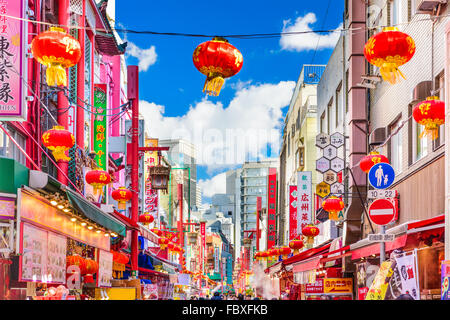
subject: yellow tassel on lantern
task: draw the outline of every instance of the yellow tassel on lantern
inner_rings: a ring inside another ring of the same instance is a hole
[[[48,149],[51,150],[54,157],[57,162],[64,161],[69,161],[72,159],[69,157],[65,154],[66,148],[67,147],[59,146],[55,147],[51,146],[49,146]]]
[[[421,122],[421,124],[425,126],[424,130],[420,133],[419,138],[423,138],[425,136],[429,136],[433,139],[431,140],[435,140],[438,138],[439,134],[439,128],[440,124],[443,124],[443,122],[441,123],[435,121],[431,119],[428,119]]]
[[[47,85],[52,86],[67,86],[67,76],[66,71],[62,66],[60,63],[49,62],[51,63],[47,63],[46,78]]]
[[[329,214],[329,219],[335,221],[339,220],[338,216],[338,212],[336,211],[330,211]]]
[[[225,81],[222,76],[216,74],[210,73],[207,78],[204,85],[203,92],[207,91],[206,92],[207,95],[216,96],[218,96]]]
[[[380,73],[383,79],[383,80],[387,81],[392,84],[394,84],[398,82],[400,76],[404,79],[406,79],[402,72],[398,69],[398,64],[394,62],[386,62],[385,64],[384,62],[380,68]]]
[[[118,206],[119,210],[125,210],[126,208],[126,202],[124,201],[118,201]]]

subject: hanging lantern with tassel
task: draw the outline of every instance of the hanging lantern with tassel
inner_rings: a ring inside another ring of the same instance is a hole
[[[413,117],[416,122],[420,124],[425,126],[424,131],[420,134],[420,138],[426,135],[430,135],[433,140],[437,139],[439,132],[439,126],[445,123],[445,103],[439,99],[435,96],[431,96],[424,101],[416,105],[413,111]]]
[[[319,228],[312,224],[309,224],[304,227],[303,226],[302,233],[304,237],[305,235],[306,239],[306,243],[309,245],[315,244],[314,243],[314,238],[320,233]]]
[[[326,199],[322,202],[322,206],[323,210],[329,213],[329,219],[334,221],[338,221],[339,220],[338,213],[342,211],[344,209],[345,205],[342,199],[334,196],[330,196],[330,197]]]
[[[401,71],[397,68],[400,66],[408,62],[413,56],[415,52],[415,42],[410,36],[405,33],[399,31],[397,27],[386,27],[380,32],[372,36],[365,45],[364,50],[364,55],[368,62],[375,66],[379,67],[382,78],[392,84],[394,84],[399,81],[399,76],[405,78]]]
[[[81,58],[82,55],[80,43],[74,37],[67,33],[63,28],[55,27],[50,27],[50,29],[41,33],[34,37],[31,43],[31,51],[35,59],[41,64],[47,67],[46,72],[46,81],[48,86],[67,86],[67,78],[66,69],[77,64]]]
[[[169,243],[169,239],[168,239],[164,237],[160,237],[158,240],[158,244],[160,245],[161,250],[165,250],[168,247]]]
[[[75,139],[74,135],[67,130],[62,126],[54,126],[53,128],[43,133],[42,138],[43,145],[49,149],[52,153],[54,157],[57,162],[64,161],[66,162],[72,159],[65,154],[70,149],[75,145]]]
[[[112,198],[118,202],[118,206],[119,210],[125,210],[126,208],[126,203],[132,199],[132,192],[126,188],[124,187],[119,187],[118,189],[114,190],[111,194]]]
[[[300,251],[304,246],[304,244],[302,240],[300,240],[294,239],[289,242],[289,246],[292,250],[293,248],[293,254],[295,255],[299,253],[299,249]]]
[[[93,275],[97,273],[99,268],[99,267],[98,263],[94,260],[90,259],[85,259],[86,266],[84,274],[83,273],[85,283],[94,283]]]
[[[203,90],[207,95],[218,96],[224,83],[224,79],[236,75],[241,70],[243,63],[243,57],[239,50],[229,43],[226,39],[219,37],[215,37],[211,40],[198,45],[193,54],[193,62],[196,68],[202,73],[207,76]]]
[[[139,216],[139,222],[144,223],[142,224],[147,225],[153,222],[154,220],[154,216],[149,213],[145,213]]]
[[[373,165],[380,163],[388,163],[389,165],[389,160],[386,156],[382,155],[375,151],[374,151],[372,152],[371,152],[360,160],[360,166],[361,170],[367,173],[369,172]]]
[[[109,173],[105,171],[100,169],[95,169],[97,170],[92,170],[86,173],[85,179],[88,184],[94,187],[94,195],[97,195],[102,192],[103,187],[111,183],[111,177]]]

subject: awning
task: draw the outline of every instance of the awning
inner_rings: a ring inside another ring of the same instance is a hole
[[[325,244],[320,247],[310,249],[302,252],[287,259],[282,261],[283,266],[284,265],[288,265],[292,264],[296,262],[302,261],[311,257],[324,253],[328,251],[331,245],[331,239],[330,242],[329,242]]]
[[[352,255],[351,254],[351,259],[354,260],[359,259],[363,257],[367,257],[371,255],[376,254],[375,255],[380,253],[380,243],[376,243],[369,246],[364,247],[351,251]],[[407,235],[403,235],[399,237],[398,237],[392,242],[386,242],[385,245],[385,250],[386,252],[401,248],[405,246],[408,237]]]
[[[294,273],[306,271],[313,270],[319,267],[321,257],[319,256],[320,257],[313,258],[303,262],[294,264],[293,269],[293,271]]]
[[[126,236],[126,226],[121,222],[96,206],[69,189],[65,189],[66,193],[71,205],[84,214],[86,217],[111,231],[113,231],[119,235]]]
[[[273,274],[281,270],[282,264],[282,262],[280,261],[276,263],[265,269],[265,273]]]
[[[140,224],[138,224],[139,230],[140,235],[150,241],[156,244],[158,244],[158,236],[147,228],[143,226]]]
[[[413,230],[416,229],[421,229],[425,228],[429,229],[442,227],[442,225],[445,221],[445,214],[443,214],[432,218],[419,221],[411,223],[409,223],[407,229],[407,233],[417,232],[422,230]]]
[[[138,227],[139,226],[135,223],[129,218],[117,211],[115,209],[111,214],[113,217],[117,219],[124,224],[127,228],[128,229],[133,229]]]

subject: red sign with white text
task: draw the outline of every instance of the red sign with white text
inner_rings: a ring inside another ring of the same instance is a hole
[[[316,279],[315,283],[309,283],[305,285],[305,293],[308,294],[319,294],[324,293],[324,282],[322,278],[316,278]]]
[[[293,185],[289,186],[289,240],[293,240],[294,239],[298,236],[299,232],[297,226],[298,228],[297,222],[298,224],[297,209],[297,187],[296,185]]]
[[[269,168],[268,182],[267,199],[267,213],[268,217],[267,230],[267,249],[271,248],[275,245],[276,241],[276,193],[277,175],[276,168]]]

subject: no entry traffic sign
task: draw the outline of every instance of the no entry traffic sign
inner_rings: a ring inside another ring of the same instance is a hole
[[[369,210],[369,217],[372,222],[378,225],[383,226],[388,224],[394,219],[395,215],[395,209],[394,204],[390,201],[386,199],[377,199],[370,205]]]

